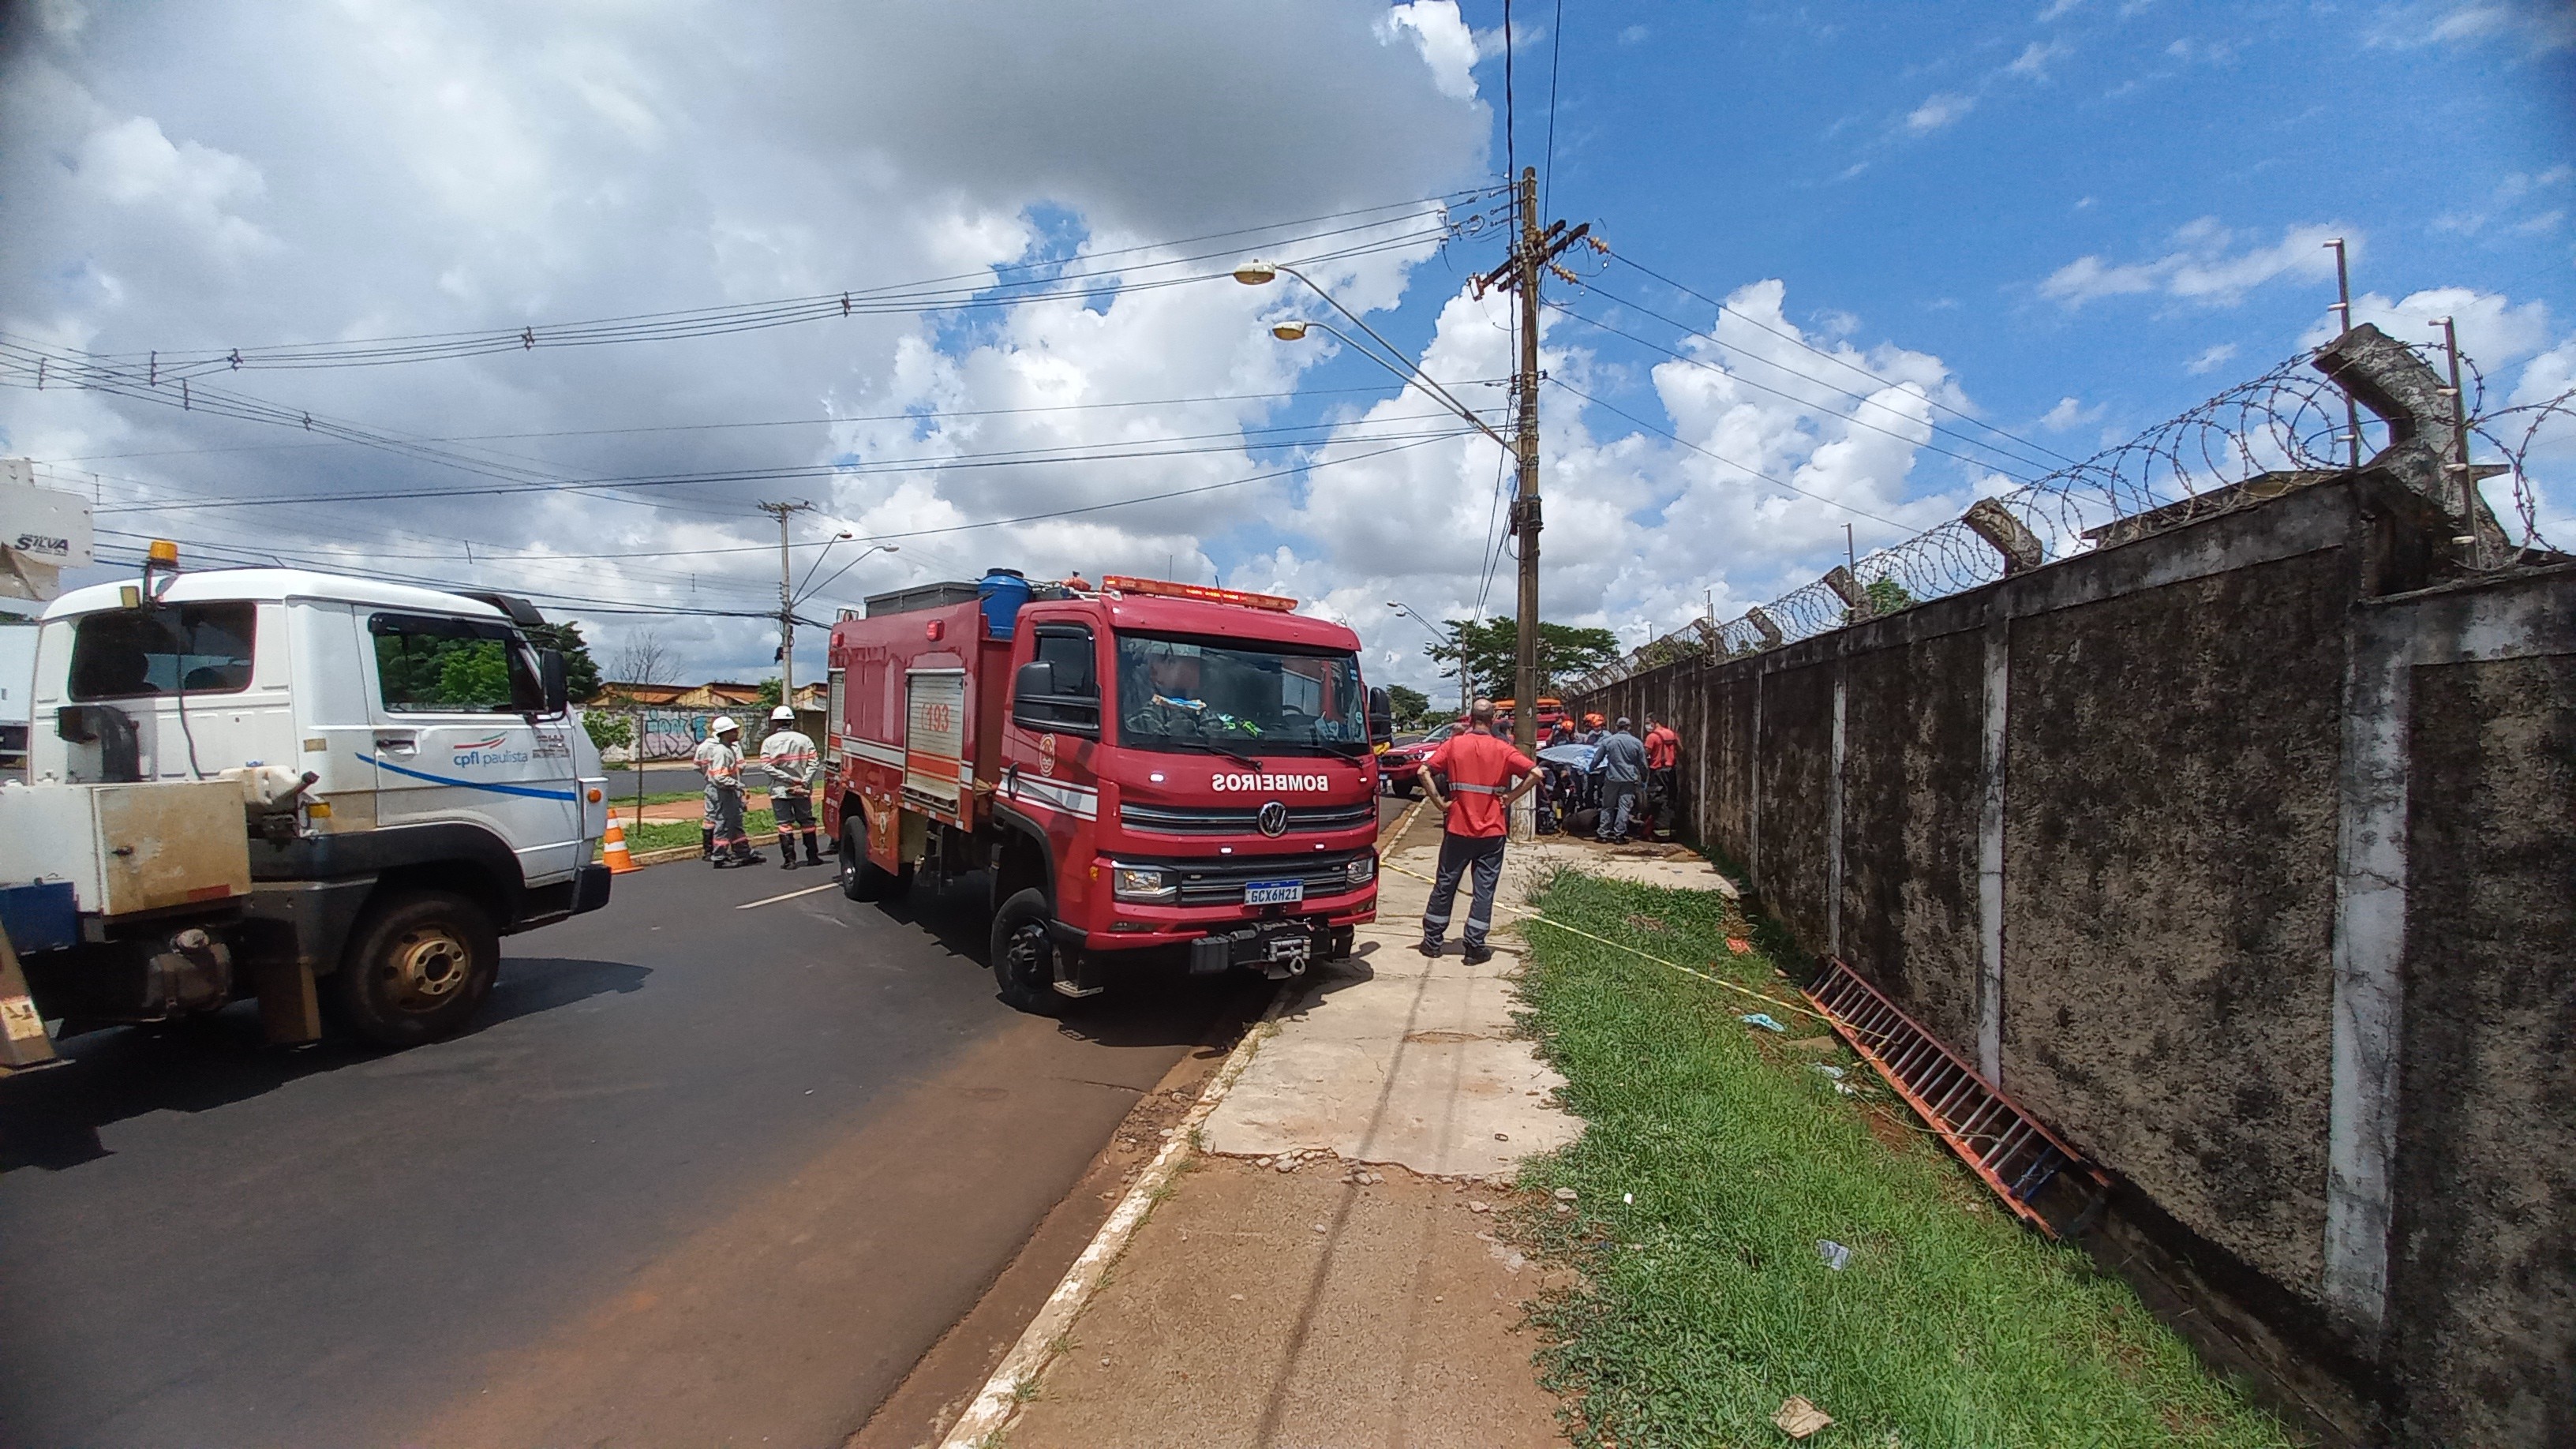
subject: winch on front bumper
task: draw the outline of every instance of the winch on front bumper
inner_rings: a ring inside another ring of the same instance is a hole
[[[1273,981],[1301,975],[1316,961],[1335,959],[1349,954],[1354,934],[1349,926],[1334,928],[1313,920],[1275,920],[1249,923],[1231,930],[1214,933],[1189,941],[1189,972],[1194,975],[1217,975],[1241,967],[1258,967]]]

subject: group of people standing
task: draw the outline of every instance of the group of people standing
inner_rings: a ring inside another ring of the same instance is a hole
[[[1578,803],[1599,808],[1594,838],[1605,843],[1623,843],[1664,820],[1675,797],[1679,736],[1656,715],[1649,712],[1643,738],[1634,733],[1631,719],[1620,717],[1605,730],[1598,715],[1587,717],[1588,730],[1578,734],[1571,719],[1559,719],[1542,745],[1542,751],[1565,745],[1586,745],[1595,751],[1588,771],[1560,771],[1558,787],[1551,792],[1554,818],[1564,820]]]
[[[801,831],[805,866],[822,866],[812,792],[820,761],[815,742],[796,728],[793,709],[781,704],[770,713],[773,727],[763,740],[758,764],[766,777],[783,869],[799,868],[792,831]],[[717,716],[692,757],[706,783],[701,855],[717,868],[763,864],[766,859],[753,848],[744,829],[744,770],[749,759],[742,747],[740,724],[729,716]]]
[[[1444,831],[1433,889],[1425,908],[1420,954],[1441,956],[1461,886],[1470,884],[1472,895],[1463,933],[1465,962],[1479,965],[1493,955],[1487,942],[1503,863],[1509,807],[1545,779],[1538,764],[1497,733],[1495,708],[1491,700],[1475,700],[1463,728],[1443,740],[1423,762],[1422,779],[1427,800],[1444,814]],[[1660,815],[1675,799],[1679,736],[1651,712],[1642,740],[1623,716],[1607,731],[1597,728],[1578,740],[1569,721],[1558,720],[1543,748],[1582,743],[1596,747],[1594,767],[1603,801],[1597,839],[1607,844],[1626,840],[1641,792]]]

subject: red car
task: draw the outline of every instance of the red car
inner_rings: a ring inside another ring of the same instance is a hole
[[[1445,740],[1460,727],[1456,722],[1441,725],[1420,739],[1409,743],[1392,746],[1379,755],[1381,790],[1386,794],[1409,798],[1419,793],[1419,777],[1423,761]]]

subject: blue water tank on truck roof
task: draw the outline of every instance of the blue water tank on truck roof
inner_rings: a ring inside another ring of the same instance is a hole
[[[1025,577],[1017,570],[996,568],[989,571],[978,583],[978,593],[987,634],[996,640],[1013,638],[1017,613],[1030,599],[1032,590]]]

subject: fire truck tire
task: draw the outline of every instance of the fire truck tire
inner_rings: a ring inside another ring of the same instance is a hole
[[[996,911],[991,931],[991,961],[999,992],[1005,1004],[1027,1013],[1052,1016],[1061,1012],[1070,999],[1053,989],[1055,954],[1060,948],[1049,935],[1048,926],[1053,914],[1045,891],[1032,887],[1014,894]]]
[[[466,897],[441,891],[420,890],[400,893],[372,904],[352,934],[341,969],[325,979],[326,1001],[338,1023],[361,1039],[378,1046],[404,1048],[444,1039],[462,1029],[488,998],[498,973],[498,934],[487,912]]]
[[[839,853],[839,883],[846,898],[860,902],[873,902],[900,898],[910,886],[912,872],[908,866],[898,872],[889,872],[871,862],[854,825],[844,827]]]

